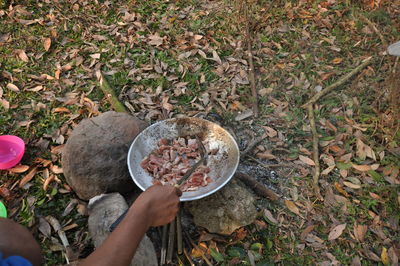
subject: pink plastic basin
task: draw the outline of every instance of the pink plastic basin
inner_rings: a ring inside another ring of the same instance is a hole
[[[19,163],[23,156],[25,149],[25,145],[24,141],[20,138],[16,136],[8,135],[2,135],[4,136],[0,136],[0,170],[8,169],[14,166]]]

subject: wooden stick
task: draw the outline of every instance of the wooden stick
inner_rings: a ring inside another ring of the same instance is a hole
[[[185,256],[189,262],[190,264],[190,266],[195,266],[195,265],[192,260],[186,249],[183,250]]]
[[[205,255],[203,250],[197,245],[194,242],[191,238],[189,234],[185,231],[184,232],[186,237],[189,241],[189,242],[192,246],[193,248],[197,249],[200,253],[202,257],[208,266],[213,266],[211,262],[209,261]]]
[[[179,210],[177,214],[176,220],[177,234],[177,250],[178,254],[182,254],[183,250],[182,232],[181,215],[181,210]]]
[[[161,266],[165,265],[166,259],[167,240],[168,230],[168,224],[166,225],[164,225],[162,229],[162,245],[161,249],[160,264]]]
[[[314,95],[308,102],[301,106],[303,108],[307,108],[308,105],[311,105],[315,103],[323,96],[327,94],[336,88],[342,85],[364,68],[369,65],[373,62],[373,57],[368,57],[370,58],[365,59],[363,63],[362,63],[350,72],[334,83]]]
[[[388,45],[384,37],[374,24],[366,17],[361,14],[358,16],[377,34],[380,39],[382,43],[385,47],[385,50]]]
[[[274,201],[279,199],[279,197],[276,193],[259,182],[254,178],[249,175],[246,174],[241,172],[237,172],[236,171],[235,176],[251,188],[257,194],[263,197],[266,197]]]
[[[126,108],[125,107],[119,100],[115,93],[115,91],[110,85],[107,80],[103,75],[99,69],[96,73],[96,75],[99,81],[100,88],[111,105],[113,109],[117,112],[127,112]]]
[[[168,264],[172,262],[172,260],[174,252],[174,248],[176,232],[175,227],[176,222],[175,219],[170,223],[169,228],[168,245],[167,249],[166,262]]]
[[[317,186],[318,184],[320,174],[319,153],[318,144],[319,140],[316,128],[313,105],[308,105],[307,108],[308,112],[308,116],[310,124],[312,134],[313,148],[313,159],[315,164],[315,168],[313,176],[313,184]]]
[[[258,102],[258,95],[256,85],[255,76],[255,72],[253,59],[252,46],[252,40],[250,32],[248,8],[248,3],[246,3],[245,6],[246,28],[247,48],[249,63],[249,77],[252,95],[252,106],[253,112],[255,117],[258,117],[259,113]]]

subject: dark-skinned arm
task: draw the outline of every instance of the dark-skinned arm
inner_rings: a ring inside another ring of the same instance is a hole
[[[141,240],[148,229],[152,226],[158,226],[166,224],[172,221],[175,217],[179,207],[179,197],[182,193],[177,188],[167,185],[153,185],[140,195],[130,208],[126,216],[117,227],[102,244],[99,248],[98,248],[81,263],[82,266],[93,265],[99,266],[106,265],[130,265],[132,259]]]

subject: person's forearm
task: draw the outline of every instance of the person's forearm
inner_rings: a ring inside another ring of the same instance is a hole
[[[146,211],[147,206],[141,203],[137,203],[132,205],[123,221],[118,226],[99,248],[94,251],[90,256],[83,261],[80,265],[94,265],[98,266],[105,265],[130,265],[131,261],[140,242],[149,227],[149,218]]]

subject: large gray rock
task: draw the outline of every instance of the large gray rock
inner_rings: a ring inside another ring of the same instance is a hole
[[[185,205],[193,216],[194,222],[197,225],[206,228],[210,233],[230,234],[240,227],[250,224],[255,220],[257,213],[256,209],[254,205],[255,199],[253,194],[233,180],[219,191],[203,199],[189,202]]]
[[[109,194],[102,194],[91,199],[89,203],[89,217],[88,222],[89,230],[96,248],[100,246],[108,236],[110,234],[109,229],[111,225],[124,211],[128,209],[128,206],[123,197],[118,193],[113,193]],[[140,244],[131,263],[132,266],[156,266],[158,265],[156,253],[153,245],[150,239],[145,235]]]
[[[87,200],[99,194],[111,192],[118,192],[123,193],[132,190],[135,186],[129,175],[127,167],[127,155],[129,147],[133,140],[148,124],[128,114],[110,111],[93,118],[82,120],[79,125],[75,128],[68,140],[63,151],[62,160],[62,164],[65,176],[68,183],[74,190],[81,199]]]

